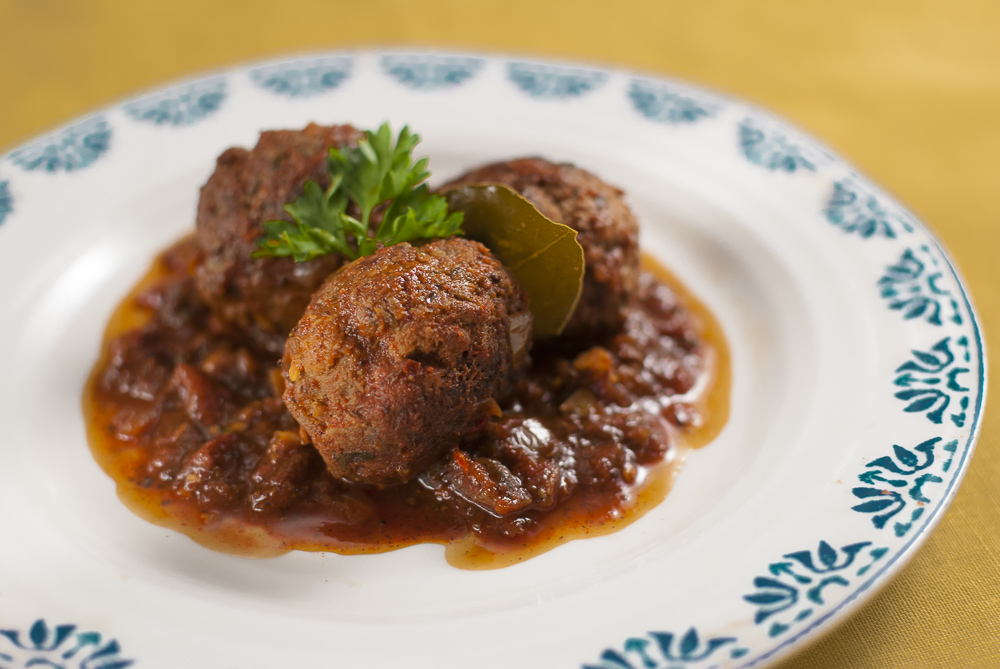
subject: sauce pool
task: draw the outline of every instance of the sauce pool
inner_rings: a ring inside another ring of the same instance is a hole
[[[249,557],[269,557],[296,550],[359,554],[392,550],[418,543],[444,543],[447,562],[461,569],[491,569],[521,562],[571,540],[612,533],[636,521],[666,497],[690,450],[707,445],[728,420],[731,379],[729,350],[718,322],[701,302],[650,256],[643,256],[644,288],[621,333],[595,342],[577,342],[558,351],[537,346],[526,378],[495,424],[452,458],[508,467],[533,503],[511,514],[481,499],[471,500],[466,483],[455,478],[455,462],[445,463],[410,483],[380,488],[333,479],[282,406],[276,361],[218,323],[200,302],[189,280],[198,254],[189,238],[164,252],[109,320],[100,357],[86,385],[83,404],[91,450],[98,464],[116,483],[118,496],[137,516],[180,532],[211,549]]]

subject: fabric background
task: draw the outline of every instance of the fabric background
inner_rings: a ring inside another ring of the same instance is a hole
[[[275,55],[328,48],[410,44],[577,59],[665,74],[705,84],[770,108],[814,133],[896,195],[939,234],[965,276],[982,319],[991,359],[1000,360],[996,344],[1000,339],[1000,224],[995,213],[1000,185],[1000,1],[759,0],[755,2],[632,0],[493,0],[353,0],[224,0],[0,0],[0,152],[90,109],[181,76]],[[1000,667],[1000,417],[988,402],[981,439],[964,484],[938,528],[900,576],[849,621],[780,667],[784,669],[894,667]]]

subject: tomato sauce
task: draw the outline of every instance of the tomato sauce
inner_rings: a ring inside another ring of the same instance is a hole
[[[524,560],[570,540],[613,532],[636,520],[664,499],[689,450],[707,444],[723,427],[728,416],[730,378],[728,350],[719,325],[705,307],[654,261],[644,257],[639,293],[621,330],[598,339],[536,344],[528,371],[498,417],[413,481],[384,487],[356,484],[333,477],[281,402],[282,382],[277,359],[219,321],[199,298],[191,276],[199,254],[192,239],[185,239],[159,255],[149,273],[120,305],[108,325],[102,350],[83,395],[91,450],[100,466],[115,480],[120,498],[140,517],[178,531],[214,550],[262,558],[293,550],[330,551],[345,554],[381,552],[428,541],[447,545],[446,557],[453,566],[469,569],[496,568]]]

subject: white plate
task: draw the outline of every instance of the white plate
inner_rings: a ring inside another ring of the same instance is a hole
[[[985,389],[984,349],[976,316],[954,266],[934,237],[898,203],[812,139],[760,109],[679,82],[587,67],[470,56],[369,52],[326,55],[248,66],[175,85],[103,110],[17,149],[0,160],[0,350],[5,354],[0,394],[0,630],[0,666],[23,666],[31,657],[88,669],[469,666],[650,668],[762,666],[792,652],[834,626],[897,572],[943,514],[965,472],[978,432]],[[226,147],[254,145],[259,130],[341,121],[371,128],[386,119],[418,130],[438,182],[476,164],[530,153],[574,162],[623,187],[642,225],[642,244],[676,272],[717,314],[732,348],[733,380],[730,422],[715,442],[693,454],[667,500],[636,523],[613,535],[569,543],[517,566],[484,573],[448,567],[439,546],[424,545],[375,556],[294,553],[266,561],[219,555],[129,513],[89,454],[79,405],[110,312],[160,249],[192,228],[199,188]]]

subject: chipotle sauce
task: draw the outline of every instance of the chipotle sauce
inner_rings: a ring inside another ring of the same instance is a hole
[[[199,298],[191,277],[199,252],[190,238],[161,253],[150,272],[116,310],[107,328],[102,352],[84,391],[84,409],[92,452],[99,465],[115,480],[120,498],[140,517],[183,533],[217,551],[264,558],[293,550],[330,551],[345,554],[383,552],[418,543],[443,543],[449,564],[466,569],[495,568],[522,561],[572,539],[612,533],[635,520],[664,499],[689,450],[710,442],[727,421],[730,382],[728,351],[718,324],[704,307],[651,258],[644,258],[640,289],[621,330],[600,338],[535,345],[529,369],[501,414],[445,458],[408,483],[377,488],[333,478],[281,402],[282,383],[276,356],[260,349],[216,319]]]

